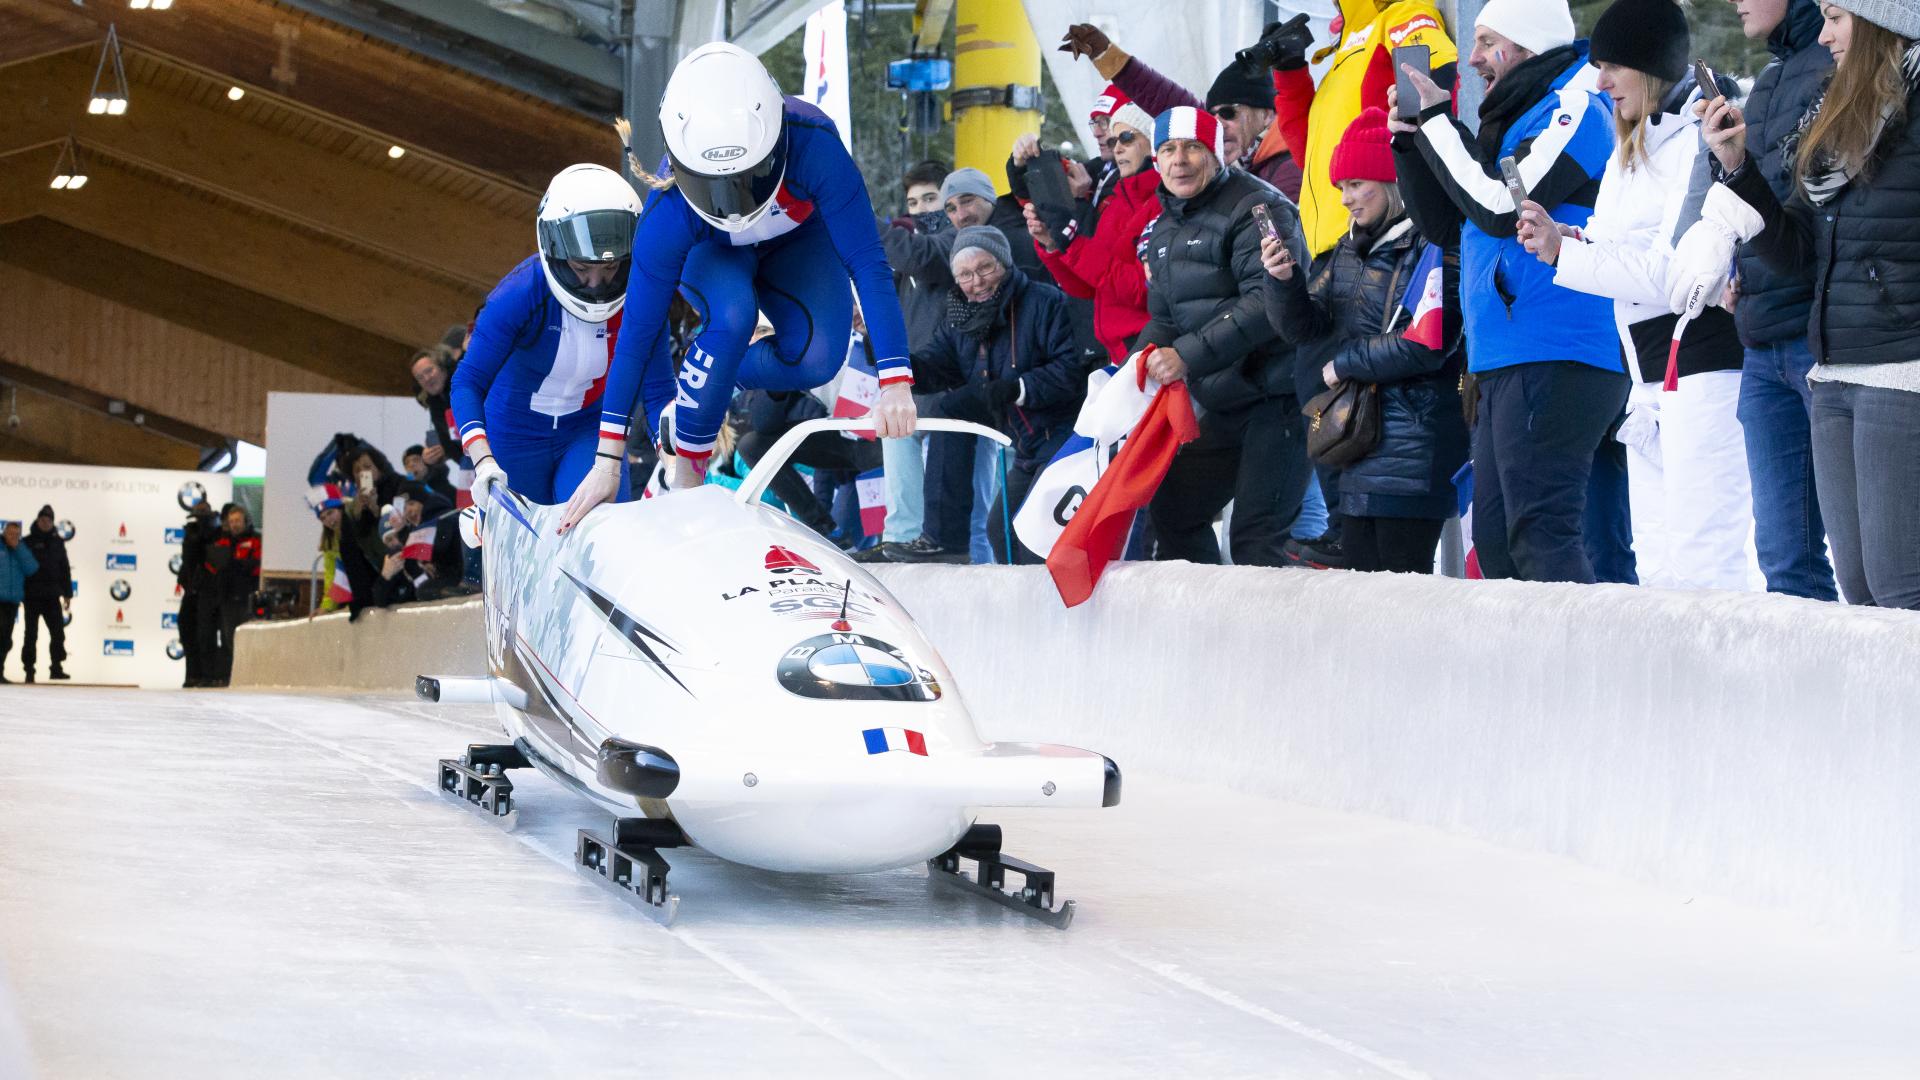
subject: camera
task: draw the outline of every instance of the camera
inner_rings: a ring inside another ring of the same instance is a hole
[[[1313,42],[1313,35],[1308,27],[1309,15],[1303,12],[1286,22],[1273,27],[1254,45],[1239,51],[1235,58],[1241,65],[1259,69],[1278,68],[1292,55],[1304,58],[1305,51]]]

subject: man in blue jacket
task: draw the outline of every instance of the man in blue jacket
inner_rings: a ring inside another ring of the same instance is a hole
[[[4,674],[5,660],[12,647],[13,629],[20,605],[24,598],[25,580],[37,571],[38,563],[31,552],[22,541],[20,523],[9,520],[0,531],[0,683],[12,682]]]
[[[1585,42],[1577,42],[1565,0],[1490,0],[1478,18],[1468,65],[1488,84],[1477,137],[1450,115],[1451,96],[1420,72],[1411,73],[1423,101],[1418,126],[1394,121],[1396,162],[1409,211],[1424,235],[1444,244],[1457,235],[1461,253],[1460,285],[1470,369],[1478,377],[1479,399],[1472,445],[1474,473],[1474,545],[1485,577],[1592,583],[1597,577],[1582,536],[1594,456],[1623,407],[1629,389],[1609,301],[1554,285],[1551,268],[1529,258],[1516,239],[1517,207],[1501,177],[1499,159],[1514,157],[1528,199],[1543,206],[1562,226],[1578,228],[1588,220],[1613,146],[1610,101],[1596,90]]]

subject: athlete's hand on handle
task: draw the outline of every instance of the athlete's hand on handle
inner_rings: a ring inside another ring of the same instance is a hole
[[[873,411],[876,434],[882,438],[904,438],[912,435],[917,427],[917,408],[913,399],[910,386],[905,383],[895,383],[884,388]]]
[[[470,493],[473,502],[483,508],[488,505],[491,489],[496,485],[504,489],[508,487],[508,476],[504,470],[487,450],[485,443],[476,443],[474,450],[479,456],[473,471]]]
[[[602,456],[596,459],[588,474],[581,480],[567,504],[556,532],[560,535],[567,535],[595,506],[611,500],[617,495],[621,474],[621,460]]]

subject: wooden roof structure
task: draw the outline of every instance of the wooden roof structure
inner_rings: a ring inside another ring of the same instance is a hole
[[[619,101],[588,81],[564,105],[312,13],[313,0],[178,0],[167,10],[132,10],[124,0],[0,0],[0,413],[12,393],[21,424],[0,429],[0,457],[178,467],[195,440],[261,439],[267,390],[406,393],[408,354],[468,318],[500,275],[533,250],[532,217],[548,177],[574,161],[617,162],[618,145],[606,123]],[[110,24],[121,42],[130,103],[122,116],[89,114],[88,102]],[[71,145],[89,181],[78,191],[51,188],[56,162]]]

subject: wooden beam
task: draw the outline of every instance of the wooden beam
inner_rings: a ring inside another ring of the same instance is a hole
[[[77,8],[68,0],[0,0],[0,27],[27,16],[67,26],[91,23],[97,40],[114,21],[124,45],[174,59],[246,87],[265,89],[403,145],[428,151],[538,193],[559,169],[582,160],[613,164],[619,150],[608,128],[599,120],[555,106],[320,19],[262,0],[191,0],[164,11],[127,15],[119,5],[100,2]]]
[[[226,445],[226,436],[184,421],[163,415],[151,409],[84,388],[13,362],[4,355],[0,355],[0,385],[55,399],[71,406],[127,424],[139,430],[192,447],[198,452]]]
[[[108,237],[148,254],[389,340],[422,343],[434,341],[448,324],[466,319],[485,296],[481,290],[441,283],[273,219],[185,189],[126,166],[83,144],[89,183],[83,191],[48,192],[39,202],[45,216],[79,230]],[[44,189],[51,160],[43,151],[0,159],[0,206],[37,184]]]
[[[384,155],[373,166],[241,120],[231,102],[218,97],[219,108],[199,105],[150,85],[133,87],[133,106],[124,117],[92,120],[80,126],[79,135],[88,144],[254,208],[378,250],[398,262],[413,262],[485,292],[530,251],[533,198],[510,214],[476,205],[395,175]],[[73,129],[74,102],[92,77],[92,63],[72,52],[0,69],[0,100],[15,105],[0,112],[0,153],[58,140]]]
[[[59,399],[22,388],[16,396],[10,387],[0,391],[0,411],[18,415],[21,424],[0,429],[0,457],[60,463],[193,470],[199,468],[200,454],[196,448],[92,412]]]
[[[413,344],[382,337],[65,225],[38,217],[0,226],[0,261],[210,336],[373,393],[407,393],[413,390],[402,369]]]
[[[0,67],[79,47],[91,43],[97,45],[102,36],[94,24],[83,17],[69,17],[60,10],[37,7],[0,10],[0,23],[7,30],[0,38]]]

